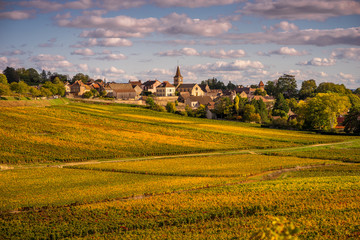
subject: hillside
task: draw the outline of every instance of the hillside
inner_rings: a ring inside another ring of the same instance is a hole
[[[124,105],[107,105],[69,102],[71,104],[42,107],[28,107],[0,108],[0,179],[0,239],[248,239],[255,234],[271,236],[267,228],[274,230],[273,234],[286,235],[278,226],[283,226],[301,239],[357,239],[360,235],[360,147],[360,137],[320,135],[308,132],[297,132],[284,130],[264,129],[256,125],[227,121],[221,121],[184,117],[173,114],[155,112],[143,108]]]

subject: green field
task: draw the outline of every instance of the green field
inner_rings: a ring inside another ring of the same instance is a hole
[[[120,105],[91,104],[70,102],[69,104],[44,107],[0,107],[0,178],[0,239],[247,239],[271,226],[274,217],[283,217],[301,231],[295,235],[302,239],[359,239],[360,233],[360,138],[356,137],[314,134],[310,132],[299,132],[284,130],[264,129],[257,125],[228,121],[219,121],[184,117],[172,114],[155,112],[139,107]]]

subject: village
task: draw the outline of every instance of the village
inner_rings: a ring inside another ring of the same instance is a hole
[[[120,83],[89,80],[86,84],[82,80],[78,80],[72,84],[68,83],[65,84],[66,96],[69,98],[81,98],[86,97],[86,93],[95,90],[99,93],[106,92],[105,97],[112,98],[118,102],[123,103],[144,105],[147,98],[152,97],[157,104],[164,106],[169,102],[177,102],[177,108],[183,110],[187,106],[193,109],[198,109],[201,105],[205,106],[207,113],[206,118],[216,118],[216,116],[212,111],[215,106],[215,102],[224,97],[227,97],[233,101],[237,95],[242,98],[246,98],[249,102],[253,100],[261,100],[266,104],[268,108],[271,108],[275,101],[274,97],[267,95],[264,89],[264,84],[261,80],[256,88],[239,85],[233,90],[210,89],[209,84],[213,79],[206,80],[206,84],[188,83],[184,83],[179,66],[177,66],[176,72],[173,78],[173,84],[168,81],[150,80],[143,82],[141,80],[135,81],[130,81],[127,83]],[[263,92],[266,94],[257,94],[257,92]]]

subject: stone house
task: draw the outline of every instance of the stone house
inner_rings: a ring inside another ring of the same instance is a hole
[[[135,99],[139,96],[138,95],[132,85],[128,83],[110,83],[106,85],[112,90],[112,94],[109,94],[109,95],[118,99]]]
[[[145,82],[142,85],[143,91],[150,92],[154,94],[156,93],[156,89],[161,83],[160,81],[156,80],[149,80]]]
[[[156,94],[157,96],[166,97],[171,96],[175,96],[175,86],[171,84],[167,81],[164,81],[163,83],[159,85],[156,89]]]
[[[75,96],[81,96],[86,92],[91,91],[92,88],[88,85],[84,84],[81,80],[79,80],[70,85],[70,93],[74,95]]]
[[[193,108],[197,108],[201,105],[207,106],[209,105],[213,105],[214,103],[210,96],[190,96],[189,97],[185,99],[184,103],[190,107]]]
[[[204,96],[205,94],[199,85],[195,83],[191,83],[189,84],[182,84],[177,87],[176,91],[178,91],[180,93],[185,92],[189,92],[191,96]]]

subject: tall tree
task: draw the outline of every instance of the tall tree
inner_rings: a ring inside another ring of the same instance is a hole
[[[4,84],[8,84],[7,78],[6,75],[2,74],[0,74],[0,83]]]
[[[306,102],[301,102],[299,105],[299,112],[298,116],[299,120],[303,122],[303,127],[307,129],[329,130],[333,128],[337,125],[337,116],[347,111],[351,105],[348,96],[342,96],[336,93],[319,93],[313,98],[308,98]]]
[[[337,84],[329,82],[322,82],[324,83],[320,83],[316,90],[317,93],[334,93],[345,94],[349,93],[349,90],[342,84]]]
[[[358,135],[360,135],[360,106],[355,106],[351,108],[349,112],[345,117],[344,125],[345,125],[344,131],[348,133],[350,133],[352,132]]]
[[[265,86],[264,88],[267,93],[268,94],[272,96],[276,96],[277,94],[276,85],[274,81],[268,81]]]
[[[295,78],[295,76],[286,74],[282,75],[284,76],[279,77],[279,78],[276,84],[276,93],[279,94],[281,93],[288,98],[295,97],[297,94],[297,84]]]
[[[6,75],[9,85],[10,84],[13,82],[19,82],[20,79],[18,74],[15,69],[11,67],[7,67],[3,72],[4,75]]]
[[[74,82],[80,80],[84,83],[87,83],[89,79],[89,76],[82,73],[78,73],[72,78],[72,82]]]
[[[279,94],[277,98],[276,99],[272,112],[272,115],[275,116],[279,116],[284,117],[288,114],[289,110],[289,106],[287,102],[282,94]]]
[[[16,83],[18,82],[13,82],[10,84],[10,88],[12,91],[17,93],[21,95],[27,93],[29,87],[25,82],[21,81],[20,82]]]
[[[317,87],[315,80],[311,79],[310,80],[304,81],[302,83],[301,90],[300,88],[299,94],[299,98],[302,99],[306,99],[308,97],[313,97],[315,96],[315,92]]]

